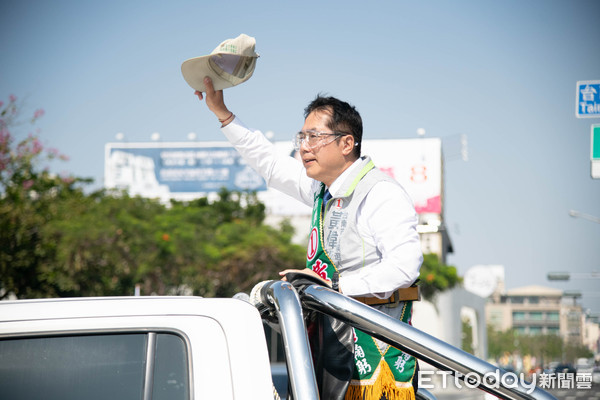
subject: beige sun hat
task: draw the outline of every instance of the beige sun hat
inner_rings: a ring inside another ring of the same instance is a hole
[[[241,34],[237,38],[224,40],[210,55],[192,58],[187,60],[182,63],[181,70],[184,78],[189,85],[194,89],[206,93],[206,89],[203,81],[206,76],[211,78],[215,90],[220,90],[234,86],[244,82],[252,76],[259,56],[255,51],[256,39],[245,34]]]

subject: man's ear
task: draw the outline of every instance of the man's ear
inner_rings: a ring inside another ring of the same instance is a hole
[[[354,151],[355,145],[354,135],[346,135],[341,138],[342,144],[342,151],[344,156],[346,156],[350,154]]]

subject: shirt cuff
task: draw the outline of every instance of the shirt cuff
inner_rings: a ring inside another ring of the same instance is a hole
[[[240,119],[236,116],[234,116],[234,119],[228,124],[224,127],[221,128],[221,131],[232,144],[235,144],[239,142],[248,130],[248,129]]]

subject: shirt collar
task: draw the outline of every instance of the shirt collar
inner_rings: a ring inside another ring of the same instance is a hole
[[[351,175],[353,170],[357,169],[360,164],[361,163],[356,161],[361,161],[364,157],[360,157],[353,162],[343,173],[338,176],[328,189],[332,196],[335,196],[338,189],[339,191],[345,180],[350,174]]]

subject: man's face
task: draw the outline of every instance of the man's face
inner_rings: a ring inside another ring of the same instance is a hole
[[[348,145],[346,139],[351,136],[344,136],[335,140],[331,141],[332,137],[326,136],[319,145],[311,149],[305,142],[300,148],[300,153],[304,166],[309,177],[324,183],[329,187],[335,180],[349,165],[346,158]],[[317,132],[332,133],[331,129],[327,127],[327,123],[330,117],[328,113],[321,111],[315,111],[308,115],[303,126],[302,131],[312,130]],[[349,147],[351,151],[353,147]]]

